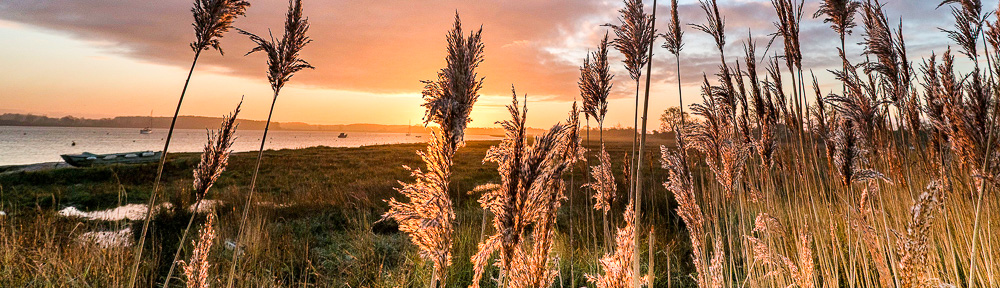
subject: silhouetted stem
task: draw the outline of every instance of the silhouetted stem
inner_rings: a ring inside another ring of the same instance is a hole
[[[128,287],[134,287],[142,257],[142,254],[149,224],[151,219],[158,193],[159,184],[168,154],[168,149],[183,100],[196,64],[202,49],[198,49],[195,54],[194,58],[180,96],[165,142],[154,183],[154,187],[147,205],[147,210],[143,225],[139,242],[136,248],[135,257]]]
[[[263,134],[253,175],[251,181],[250,191],[243,211],[237,235],[235,239],[235,246],[232,260],[226,287],[231,288],[233,283],[236,265],[238,261],[240,245],[243,235],[246,222],[248,218],[255,189],[256,180],[258,176],[268,132],[275,104],[280,90],[275,90],[274,93],[272,102]]]
[[[640,280],[639,257],[638,248],[640,243],[641,209],[640,201],[642,192],[642,169],[639,169],[643,163],[643,154],[645,150],[646,132],[650,87],[653,45],[654,41],[650,41],[649,53],[646,76],[642,120],[642,127],[640,136],[640,142],[638,150],[638,155],[636,155],[634,191],[634,205],[635,209],[634,220],[634,243],[633,264],[633,287],[639,287]],[[656,4],[656,0],[654,0],[652,14],[652,28],[655,32]]]

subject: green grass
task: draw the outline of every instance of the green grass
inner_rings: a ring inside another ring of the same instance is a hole
[[[314,147],[305,149],[265,151],[258,184],[259,202],[274,204],[257,206],[251,220],[253,242],[247,249],[248,257],[241,257],[237,278],[242,285],[258,285],[338,287],[423,287],[430,271],[429,264],[420,259],[410,241],[390,222],[376,222],[389,206],[383,201],[397,196],[398,182],[413,179],[402,165],[418,168],[423,164],[415,152],[424,148],[424,144],[402,144],[349,148]],[[146,203],[152,189],[156,164],[73,168],[33,172],[19,172],[0,175],[3,209],[9,214],[0,230],[7,252],[34,256],[0,262],[8,268],[0,268],[0,286],[116,286],[130,258],[111,258],[107,255],[130,254],[129,249],[98,249],[77,243],[73,237],[87,231],[111,230],[137,223],[100,223],[54,216],[57,210],[70,206],[86,211],[101,210],[128,203]],[[499,181],[495,163],[481,163],[487,150],[498,141],[471,141],[457,153],[451,192],[457,215],[456,242],[449,286],[470,284],[472,266],[469,260],[480,238],[484,215],[477,202],[479,196],[467,192],[479,184]],[[560,209],[556,252],[560,258],[561,282],[568,286],[572,274],[578,287],[585,284],[584,273],[597,273],[596,259],[603,254],[599,239],[592,235],[590,225],[600,225],[600,214],[592,215],[598,223],[590,223],[589,192],[578,188],[573,192],[573,206],[566,204]],[[207,196],[225,203],[219,210],[218,238],[213,253],[213,276],[226,271],[233,252],[224,243],[234,237],[242,206],[248,187],[256,155],[252,153],[234,153],[228,169]],[[655,137],[649,144],[648,172],[646,221],[656,227],[658,250],[673,244],[676,254],[687,249],[671,205],[672,198],[661,185],[665,175],[658,162],[658,145],[667,144],[665,138]],[[161,283],[173,251],[188,213],[165,214],[153,221],[154,240],[147,249],[153,254],[143,264],[144,288],[153,279]],[[164,171],[161,199],[181,206],[191,203],[191,172],[198,160],[196,153],[172,154]],[[667,252],[661,251],[657,255],[658,282],[673,278],[675,286],[689,282],[685,276],[690,266],[673,267],[669,279],[665,272]],[[624,156],[631,147],[630,138],[607,144],[618,174],[622,174]],[[612,217],[618,223],[628,189],[620,178],[618,205]],[[577,187],[586,180],[583,162],[567,178]],[[98,266],[114,266],[123,271],[98,271]],[[574,229],[574,249],[570,249],[568,237],[570,229]],[[690,261],[672,259],[673,266]],[[571,265],[569,252],[574,251],[575,265]],[[41,272],[48,281],[36,282]],[[592,135],[592,148],[596,148],[596,135]],[[569,226],[570,217],[574,217],[574,227]],[[42,230],[65,232],[45,234]]]

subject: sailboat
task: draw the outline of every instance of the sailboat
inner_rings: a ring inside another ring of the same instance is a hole
[[[409,120],[408,123],[408,133],[407,131],[406,136],[411,136],[412,120]]]
[[[150,121],[149,125],[144,128],[143,127],[140,131],[140,134],[150,134],[152,131],[151,127],[152,125],[152,111],[151,109],[149,120]]]

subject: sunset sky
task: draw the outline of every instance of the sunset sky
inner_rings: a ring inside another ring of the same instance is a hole
[[[446,34],[458,10],[467,29],[482,27],[486,58],[478,73],[485,78],[483,94],[472,113],[474,127],[493,126],[493,122],[509,117],[503,108],[510,100],[510,85],[529,98],[528,126],[546,127],[564,119],[578,90],[576,85],[582,60],[609,28],[600,25],[615,22],[621,1],[504,1],[304,0],[304,13],[312,24],[309,33],[314,42],[305,48],[302,57],[317,68],[298,73],[279,97],[274,117],[275,121],[326,124],[372,123],[395,124],[418,123],[423,115],[420,80],[430,80],[444,64]],[[108,117],[125,115],[171,116],[193,55],[188,45],[193,40],[191,0],[2,0],[0,10],[0,113],[28,113],[52,116]],[[242,118],[266,119],[271,92],[264,73],[263,55],[242,56],[253,46],[247,38],[230,31],[221,41],[225,56],[213,51],[204,53],[195,72],[181,115],[219,116],[230,111],[244,94],[246,98]],[[901,16],[911,61],[917,62],[932,51],[943,52],[951,43],[939,29],[952,27],[949,8],[934,9],[939,0],[886,0],[886,13],[895,28]],[[774,11],[767,0],[718,0],[726,19],[729,56],[742,55],[742,43],[752,31],[761,54],[773,31]],[[814,71],[827,91],[840,89],[827,70],[841,65],[836,57],[837,35],[820,19],[811,18],[819,1],[807,0],[802,28],[804,66]],[[700,99],[697,89],[702,73],[714,74],[719,60],[708,35],[686,27],[682,72],[686,101]],[[659,112],[677,104],[674,58],[661,47],[659,38],[653,64],[650,127],[657,127]],[[634,86],[621,64],[621,56],[614,50],[611,55],[616,82],[606,126],[632,126]],[[269,26],[279,35],[287,3],[282,0],[252,0],[246,17],[238,19],[234,26],[265,35]],[[680,1],[681,23],[704,23],[704,16],[694,0]],[[862,27],[849,38],[847,52],[860,61]],[[669,1],[663,0],[657,10],[657,28],[667,25]],[[987,10],[997,9],[997,1],[983,1]],[[768,53],[780,53],[780,39]],[[648,12],[653,1],[646,1]]]

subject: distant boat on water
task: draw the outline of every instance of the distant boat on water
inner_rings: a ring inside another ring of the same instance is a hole
[[[347,138],[348,136],[347,134],[342,132],[342,134],[341,132],[338,136],[338,138]]]
[[[152,116],[152,109],[150,114],[149,121],[149,125],[144,128],[140,130],[140,134],[149,134],[153,131],[152,130],[151,128],[153,119]]]
[[[69,164],[76,167],[85,167],[114,164],[133,164],[153,162],[159,161],[162,156],[162,152],[158,151],[142,151],[138,152],[115,153],[107,154],[96,154],[85,152],[78,154],[64,154],[60,156]]]

